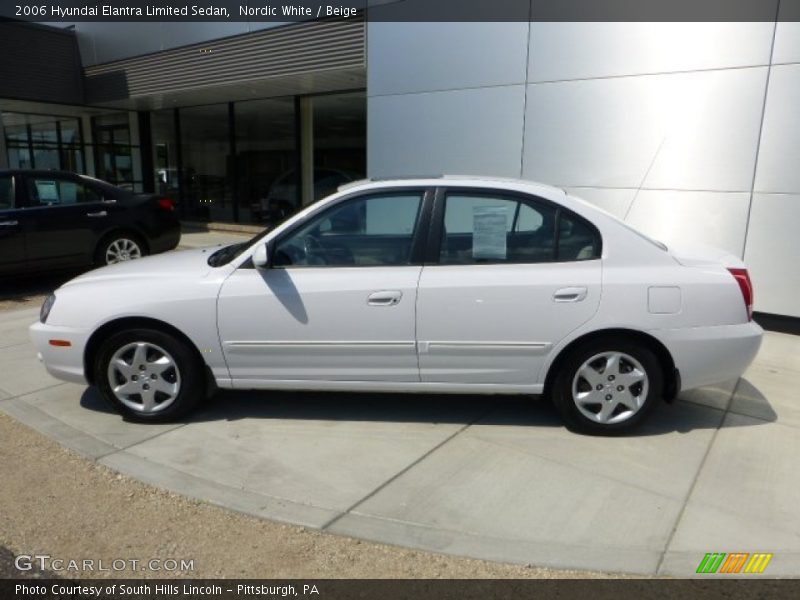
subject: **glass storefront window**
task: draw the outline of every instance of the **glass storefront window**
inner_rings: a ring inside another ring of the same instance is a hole
[[[182,170],[180,184],[183,190],[184,213],[188,219],[194,219],[216,221],[234,221],[231,187],[231,164],[228,109],[228,104],[181,108],[180,115]]]
[[[60,169],[60,159],[59,152],[57,147],[48,147],[41,145],[34,145],[33,162],[36,169],[55,170]]]
[[[80,128],[80,121],[76,118],[60,122],[61,138],[62,143],[66,145],[80,145],[82,142],[82,138]]]
[[[354,93],[322,95],[311,98],[313,110],[313,131],[314,199],[317,200],[336,191],[339,185],[346,182],[361,179],[366,176],[366,95],[362,92]]]
[[[296,149],[294,98],[280,98],[239,102],[235,104],[236,148],[236,168],[239,221],[244,222],[274,224],[295,211],[299,205],[297,178],[295,172],[297,158]]]
[[[73,117],[7,112],[0,114],[4,127],[9,167],[25,169],[51,169],[72,171],[80,173],[84,173],[83,142],[80,130],[80,120]]]
[[[21,148],[8,146],[7,150],[9,166],[10,168],[27,169],[33,168],[30,154],[27,148]]]
[[[45,145],[50,144],[57,145],[58,143],[59,133],[56,124],[56,120],[49,120],[45,122],[35,122],[30,125],[31,138],[34,145]]]
[[[128,112],[121,112],[93,117],[92,121],[95,146],[95,168],[97,177],[124,188],[137,191],[141,189],[142,182],[134,170],[134,164],[140,164],[139,147],[131,144],[129,117]]]
[[[169,197],[178,202],[180,197],[177,158],[178,153],[176,137],[174,110],[170,109],[155,111],[151,113],[151,132],[153,147],[153,157],[152,162],[154,170],[154,175],[153,179],[156,193]]]
[[[91,140],[83,140],[82,118],[3,111],[1,115],[9,167],[27,169],[59,169],[86,174],[86,156],[94,164],[93,176],[128,189],[141,192],[149,174],[143,177],[141,151],[151,155],[153,191],[180,202],[181,217],[188,220],[232,221],[271,225],[298,210],[302,203],[319,199],[335,191],[340,185],[366,176],[366,97],[364,91],[310,96],[272,98],[150,111],[150,148],[140,148],[136,114],[122,110],[91,116]]]

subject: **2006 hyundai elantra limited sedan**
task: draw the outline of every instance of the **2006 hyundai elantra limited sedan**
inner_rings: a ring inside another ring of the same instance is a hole
[[[104,398],[126,417],[147,422],[182,418],[213,388],[510,394],[549,394],[569,427],[589,433],[620,432],[640,423],[660,399],[673,400],[678,391],[737,378],[758,352],[763,331],[752,319],[753,289],[746,269],[737,257],[715,250],[682,252],[651,240],[608,214],[556,188],[515,180],[448,177],[354,182],[248,242],[219,248],[184,251],[98,269],[68,282],[47,299],[30,333],[48,371],[58,378],[96,385]]]

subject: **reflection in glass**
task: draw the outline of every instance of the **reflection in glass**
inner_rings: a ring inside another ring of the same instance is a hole
[[[177,147],[174,112],[172,109],[158,110],[151,113],[151,132],[153,144],[153,159],[155,191],[164,196],[169,197],[177,202],[179,198],[179,182],[177,164]]]
[[[57,169],[83,173],[84,169],[80,120],[73,117],[7,112],[3,112],[0,116],[2,120],[7,150],[9,167],[24,169]]]
[[[183,186],[184,208],[187,218],[214,221],[234,221],[230,180],[230,144],[228,124],[228,104],[218,104],[180,109],[182,161],[181,187]]]
[[[236,142],[236,171],[240,221],[274,224],[295,211],[298,204],[298,185],[294,173],[296,158],[294,98],[281,98],[240,102],[235,104]]]
[[[140,188],[141,182],[134,174],[134,161],[138,161],[139,147],[131,145],[129,118],[128,113],[123,112],[97,116],[92,118],[95,144],[95,165],[96,173],[99,178],[124,188],[135,190]]]
[[[323,95],[312,97],[314,141],[314,199],[319,199],[332,193],[343,183],[364,178],[366,173],[366,98],[363,92]]]

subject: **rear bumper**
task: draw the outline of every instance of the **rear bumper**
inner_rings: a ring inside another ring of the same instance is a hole
[[[157,254],[171,250],[178,246],[181,238],[181,230],[180,223],[176,220],[174,224],[160,228],[156,235],[152,235],[148,241],[149,245],[150,254]]]
[[[30,326],[29,331],[33,344],[40,360],[51,375],[59,379],[75,383],[86,384],[83,359],[85,346],[89,336],[87,332],[72,328],[53,326],[37,322]],[[50,340],[64,340],[70,342],[70,347],[50,345]]]
[[[763,330],[755,321],[743,324],[666,330],[656,330],[648,332],[661,341],[670,352],[680,375],[680,389],[684,390],[719,383],[740,377],[752,362],[757,354],[762,340]]]

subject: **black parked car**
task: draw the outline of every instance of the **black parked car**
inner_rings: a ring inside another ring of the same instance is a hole
[[[150,194],[136,194],[90,177],[62,171],[0,170],[0,274],[5,274],[71,267],[111,264],[169,250],[176,247],[180,239],[180,225],[172,199]]]

